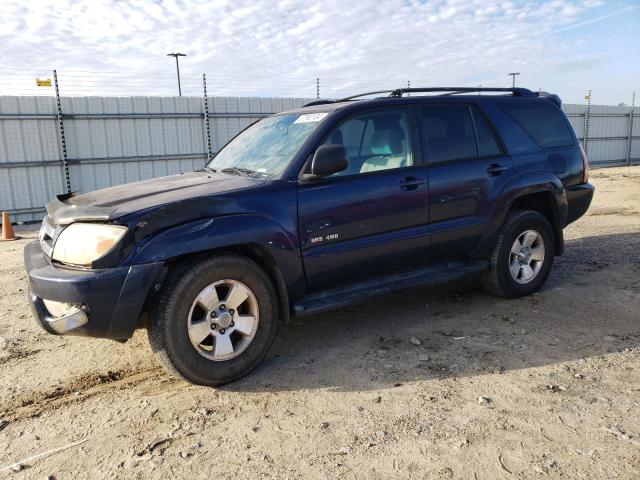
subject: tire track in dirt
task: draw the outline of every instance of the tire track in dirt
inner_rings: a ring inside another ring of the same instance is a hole
[[[55,388],[46,390],[27,393],[15,399],[8,405],[0,407],[0,417],[12,422],[41,415],[44,411],[51,411],[71,404],[85,401],[95,396],[134,386],[140,385],[153,380],[156,381],[167,374],[158,366],[144,370],[123,370],[109,371],[104,374],[92,374],[73,379]]]
[[[21,360],[30,357],[39,353],[41,349],[24,350],[9,348],[8,353],[4,356],[0,356],[0,367],[11,362]]]

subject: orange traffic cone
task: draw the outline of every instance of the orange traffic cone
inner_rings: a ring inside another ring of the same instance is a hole
[[[21,237],[17,237],[14,232],[7,212],[2,212],[2,235],[0,241],[5,241],[16,240]]]

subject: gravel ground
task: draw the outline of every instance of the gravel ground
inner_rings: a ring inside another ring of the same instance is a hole
[[[566,230],[566,256],[559,257],[542,292],[516,301],[489,297],[471,281],[402,292],[359,305],[297,321],[283,327],[266,361],[248,377],[220,389],[196,387],[174,379],[157,366],[142,330],[126,345],[104,340],[51,336],[40,330],[30,316],[25,297],[27,280],[21,261],[23,245],[37,236],[34,226],[17,229],[24,239],[0,244],[0,478],[268,478],[640,478],[640,166],[592,171],[597,193],[589,213]]]

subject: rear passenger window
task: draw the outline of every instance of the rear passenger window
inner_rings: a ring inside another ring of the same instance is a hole
[[[468,105],[451,105],[449,106],[431,106],[422,108],[422,114],[424,134],[428,157],[431,163],[443,162],[460,159],[476,158],[478,154],[472,119]]]
[[[544,102],[528,103],[513,102],[500,104],[500,108],[518,124],[539,146],[544,148],[553,147],[569,146],[574,144],[574,140],[570,128],[559,109],[554,106]]]
[[[472,107],[473,117],[476,129],[479,157],[483,157],[501,155],[502,153],[494,134],[491,128],[488,124],[483,114],[479,111],[477,107]]]

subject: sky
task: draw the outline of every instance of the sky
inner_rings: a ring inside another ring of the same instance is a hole
[[[51,78],[52,68],[57,68],[62,95],[173,95],[177,93],[175,60],[165,54],[183,51],[180,66],[183,95],[201,95],[202,74],[206,72],[209,95],[316,96],[316,79],[320,78],[320,96],[333,98],[370,90],[407,86],[511,86],[510,72],[519,72],[516,85],[558,93],[566,103],[581,103],[590,88],[593,104],[630,104],[633,90],[640,94],[640,1],[560,0],[541,1],[423,0],[283,0],[279,1],[211,0],[110,0],[72,1],[0,0],[0,94],[51,94],[51,88],[35,86],[35,78]]]

